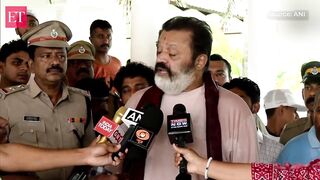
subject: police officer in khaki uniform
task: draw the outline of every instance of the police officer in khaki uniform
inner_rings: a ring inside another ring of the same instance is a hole
[[[313,109],[315,97],[316,93],[320,92],[320,62],[318,61],[312,61],[302,65],[301,69],[302,83],[304,83],[304,87],[302,91],[304,101],[306,106],[308,110],[308,117],[301,118],[297,121],[292,122],[287,124],[282,133],[280,137],[280,141],[282,144],[286,144],[289,140],[309,130],[313,124],[312,117],[313,119]]]
[[[95,49],[91,43],[84,41],[79,41],[75,42],[69,46],[68,50],[68,55],[67,53],[68,58],[67,75],[68,85],[74,87],[78,81],[87,78],[93,78],[94,76],[93,63],[94,61]]]
[[[48,21],[34,28],[25,34],[22,39],[28,41],[30,58],[32,59],[31,68],[35,74],[34,79],[30,79],[29,85],[13,87],[12,91],[6,92],[4,99],[0,100],[0,116],[8,120],[10,129],[9,138],[9,143],[18,143],[41,147],[58,149],[75,148],[88,145],[94,138],[93,127],[91,117],[91,112],[87,110],[86,101],[86,96],[88,96],[84,91],[65,85],[65,76],[67,65],[67,47],[69,46],[67,42],[73,36],[70,30],[64,23],[57,21]],[[42,179],[66,179],[71,173],[72,167],[39,172],[36,174]]]

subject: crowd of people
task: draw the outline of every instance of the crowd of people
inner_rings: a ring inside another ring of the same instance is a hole
[[[267,118],[266,126],[257,114],[260,109],[260,88],[255,82],[246,77],[231,78],[231,64],[219,54],[212,54],[212,32],[208,23],[193,17],[174,17],[163,23],[158,36],[155,68],[151,68],[136,60],[121,66],[121,61],[108,53],[112,45],[112,27],[109,21],[98,19],[91,23],[89,41],[78,40],[71,44],[67,43],[72,37],[72,31],[65,23],[54,20],[40,23],[34,14],[28,13],[28,28],[17,28],[16,32],[21,38],[4,44],[0,50],[0,177],[55,179],[70,179],[78,165],[101,166],[98,174],[92,174],[93,171],[85,171],[91,179],[129,179],[138,180],[149,179],[158,180],[175,178],[179,171],[175,166],[179,166],[183,156],[188,162],[187,170],[194,180],[211,178],[218,179],[287,179],[320,179],[320,62],[313,61],[303,64],[301,68],[303,86],[302,93],[305,105],[298,105],[289,89],[272,89],[265,96],[263,105]],[[94,127],[104,115],[111,119],[119,107],[124,106],[140,110],[150,104],[160,108],[164,116],[163,124],[150,149],[139,159],[126,158],[126,153],[130,157],[130,149],[124,153],[119,152],[117,157],[112,158],[112,153],[117,153],[121,146],[109,143],[98,144]],[[167,117],[175,112],[174,108],[176,104],[183,104],[191,117],[193,143],[187,144],[187,148],[170,144],[167,132]],[[297,111],[307,111],[308,116],[299,118]]]

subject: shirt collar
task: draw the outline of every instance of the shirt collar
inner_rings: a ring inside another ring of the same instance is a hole
[[[277,137],[272,135],[267,132],[267,133],[263,135],[266,136],[268,138],[273,140],[277,142],[280,142],[280,137]]]
[[[315,128],[313,125],[310,130],[308,132],[308,140],[312,148],[320,148],[320,143],[316,136],[316,133]]]
[[[35,81],[34,78],[31,78],[29,82],[30,88],[30,94],[32,98],[34,98],[39,95],[42,91]]]
[[[35,81],[34,78],[31,78],[28,84],[30,85],[30,94],[32,98],[34,98],[40,94],[41,92],[46,93],[42,91]],[[63,86],[62,89],[63,87],[62,97],[59,99],[62,100],[66,99],[69,95],[68,89],[66,85],[63,82]]]

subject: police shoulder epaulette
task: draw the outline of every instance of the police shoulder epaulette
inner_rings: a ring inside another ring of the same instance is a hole
[[[90,95],[89,91],[84,90],[77,88],[68,86],[68,89],[71,91],[81,94],[85,96],[90,97]]]
[[[10,94],[14,94],[12,93],[18,92],[24,90],[28,88],[28,85],[24,85],[23,84],[15,86],[14,86],[3,88],[0,89],[1,90],[1,94],[5,96],[9,95]]]

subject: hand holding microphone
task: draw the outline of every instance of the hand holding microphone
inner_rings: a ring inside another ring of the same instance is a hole
[[[124,157],[124,154],[120,153],[119,156],[119,158],[112,159],[111,157],[113,152],[117,152],[120,148],[122,146],[118,145],[120,144],[116,145],[108,143],[104,143],[96,144],[96,142],[94,142],[89,146],[81,149],[79,150],[83,150],[84,154],[85,162],[89,165],[94,166],[101,166],[110,165],[117,166],[121,161]]]
[[[193,141],[192,133],[191,128],[192,127],[191,122],[190,114],[186,113],[186,109],[184,105],[182,104],[176,104],[173,109],[173,114],[167,116],[167,130],[169,138],[171,144],[177,144],[177,146],[182,147],[186,147],[186,143],[192,143]],[[186,180],[190,179],[191,180],[191,176],[192,175],[188,174],[187,165],[188,162],[186,160],[182,155],[182,159],[180,162],[179,169],[179,173],[177,177],[176,176],[176,180]]]
[[[187,161],[188,162],[187,167],[188,172],[191,173],[202,174],[204,169],[206,168],[207,159],[200,157],[194,150],[186,148],[181,148],[173,144],[173,147],[176,152],[175,155],[175,165],[178,166],[179,166],[183,158],[181,157],[184,157]]]

